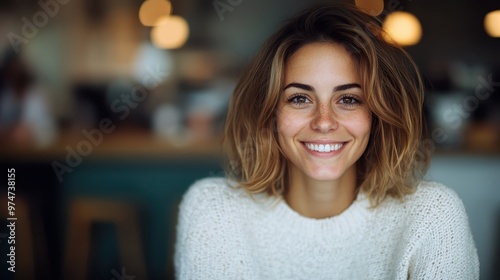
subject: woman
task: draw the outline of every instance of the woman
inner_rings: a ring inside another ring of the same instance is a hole
[[[479,279],[479,266],[476,250],[462,202],[452,190],[440,184],[421,180],[429,162],[429,154],[420,144],[424,139],[425,124],[422,116],[423,86],[415,64],[404,50],[385,41],[378,21],[350,5],[330,5],[311,8],[294,17],[270,38],[238,83],[229,107],[225,135],[225,146],[229,157],[228,178],[210,178],[197,181],[185,195],[180,209],[175,261],[177,277],[181,279]]]

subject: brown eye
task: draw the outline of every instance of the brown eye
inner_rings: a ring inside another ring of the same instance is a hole
[[[288,102],[294,105],[298,105],[298,106],[306,104],[306,103],[310,103],[309,99],[306,96],[302,95],[294,95],[288,99]]]
[[[348,106],[353,106],[361,103],[360,100],[353,96],[342,96],[339,103],[344,104]]]

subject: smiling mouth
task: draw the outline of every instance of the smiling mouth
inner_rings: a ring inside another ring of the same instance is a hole
[[[340,149],[345,143],[325,144],[324,144],[304,143],[305,146],[310,150],[318,152],[322,152],[326,153],[336,151]]]

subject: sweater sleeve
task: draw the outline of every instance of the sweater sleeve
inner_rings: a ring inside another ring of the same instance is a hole
[[[212,179],[201,180],[192,185],[184,196],[180,206],[180,210],[178,220],[175,253],[174,259],[176,279],[182,280],[187,279],[240,279],[244,275],[248,275],[248,268],[244,264],[242,251],[240,247],[242,242],[238,242],[235,222],[230,212],[232,202],[223,189],[224,188],[222,179]]]
[[[424,215],[421,226],[421,239],[410,264],[409,279],[445,279],[462,280],[479,279],[479,263],[476,249],[470,229],[467,215],[462,202],[456,193],[452,190],[441,185],[437,192],[432,194],[431,202],[421,214]]]

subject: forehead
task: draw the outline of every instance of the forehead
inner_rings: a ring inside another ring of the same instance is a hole
[[[355,62],[351,54],[340,44],[332,42],[320,42],[307,44],[298,49],[294,54],[289,57],[285,64],[285,81],[298,78],[315,80],[327,78],[332,79],[337,78],[339,79],[358,80],[358,76]]]

